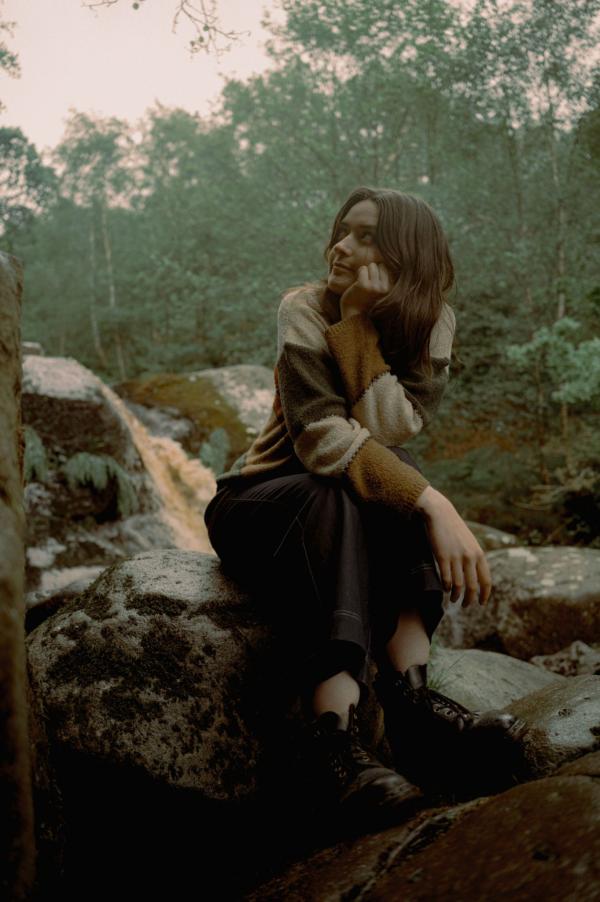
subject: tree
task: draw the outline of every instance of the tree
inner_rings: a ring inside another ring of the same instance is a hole
[[[12,51],[4,40],[0,39],[0,70],[12,77],[19,77],[20,73],[20,65],[17,55]],[[15,23],[0,20],[0,33],[5,32],[12,36]],[[0,113],[6,106],[0,101]]]
[[[35,147],[25,136],[19,128],[3,127],[0,131],[0,220],[1,236],[7,249],[12,252],[14,247],[15,234],[28,228],[36,216],[56,198],[57,185],[56,176],[52,168],[43,164]]]
[[[101,260],[110,316],[110,325],[120,379],[126,379],[126,365],[124,347],[118,315],[118,306],[112,247],[108,218],[109,205],[126,202],[135,187],[133,173],[127,164],[132,148],[127,124],[115,118],[95,120],[83,113],[73,113],[67,127],[65,136],[55,153],[57,164],[62,167],[61,182],[64,196],[83,207],[87,211],[89,244],[89,270],[90,276],[89,299],[90,323],[95,347],[100,363],[106,368],[107,358],[97,314],[97,299],[100,288]]]

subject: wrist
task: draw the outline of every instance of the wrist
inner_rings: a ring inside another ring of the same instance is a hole
[[[345,304],[340,302],[340,308],[341,318],[344,319],[361,314],[361,313],[366,312],[358,306],[347,303]]]
[[[446,497],[432,486],[428,485],[419,496],[415,504],[415,510],[427,517],[433,516],[442,509],[452,504]]]

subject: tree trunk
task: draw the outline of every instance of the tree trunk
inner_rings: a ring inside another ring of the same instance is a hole
[[[22,290],[22,266],[15,257],[0,253],[0,674],[1,684],[0,707],[0,766],[2,827],[0,831],[0,896],[12,902],[29,899],[35,878],[35,853],[34,820],[31,774],[32,767],[29,738],[24,620],[24,545],[25,523],[23,505],[23,472],[24,446],[20,407],[22,375],[21,354],[20,309]]]
[[[97,276],[96,253],[96,243],[93,207],[90,212],[91,217],[90,224],[90,283],[89,304],[90,320],[93,345],[98,358],[103,368],[106,370],[110,367],[103,347],[96,314],[96,288]]]
[[[560,319],[566,315],[565,273],[566,273],[565,245],[566,235],[566,214],[564,193],[560,178],[558,158],[554,109],[548,79],[545,79],[546,96],[548,104],[547,126],[551,165],[553,188],[553,194],[556,204],[556,232],[555,277],[557,308],[556,320]],[[561,430],[565,455],[567,470],[570,475],[574,475],[575,469],[569,431],[569,412],[567,402],[562,401],[560,411]]]
[[[105,203],[101,202],[100,206],[103,243],[107,274],[108,278],[109,298],[109,307],[114,314],[116,310],[116,296],[112,258],[112,252],[108,227],[106,207]],[[121,381],[126,381],[126,373],[123,348],[121,338],[119,325],[115,321],[114,326],[114,333],[115,349],[119,374]]]
[[[517,232],[519,247],[523,248],[527,239],[527,229],[524,212],[525,208],[522,184],[519,149],[514,130],[511,124],[511,109],[505,94],[505,133],[509,163],[512,175],[517,221]],[[536,390],[536,403],[534,411],[534,428],[536,436],[536,450],[538,457],[538,469],[542,484],[548,484],[550,480],[548,468],[545,457],[544,447],[547,441],[546,426],[546,402],[543,382],[541,377],[539,361],[535,361],[533,373]],[[520,266],[520,277],[523,287],[524,301],[529,314],[533,334],[537,326],[536,312],[534,308],[529,271],[527,266]]]

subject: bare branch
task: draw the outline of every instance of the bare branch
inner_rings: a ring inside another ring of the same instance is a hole
[[[226,31],[221,27],[218,14],[216,10],[216,0],[196,0],[196,6],[193,0],[177,0],[172,25],[172,30],[175,34],[180,18],[183,16],[191,23],[197,35],[191,39],[189,49],[192,54],[202,49],[208,54],[212,52],[217,56],[230,50],[233,42],[239,42],[242,36],[250,36],[250,31]],[[82,5],[90,9],[113,6],[121,0],[82,0]],[[132,7],[137,10],[147,0],[134,0]],[[219,44],[219,39],[224,39],[228,42],[224,47]]]

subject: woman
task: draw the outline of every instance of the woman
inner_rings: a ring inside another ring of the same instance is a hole
[[[279,305],[275,396],[270,416],[251,446],[217,480],[217,492],[204,513],[210,540],[227,570],[268,602],[271,613],[285,626],[285,652],[308,720],[301,755],[306,781],[327,807],[384,817],[398,817],[422,803],[422,791],[406,778],[424,777],[419,767],[425,745],[486,733],[513,733],[519,725],[510,715],[474,713],[426,687],[430,638],[441,618],[444,591],[456,602],[464,589],[464,603],[487,603],[491,590],[490,572],[482,549],[450,501],[430,484],[403,445],[431,421],[447,381],[456,318],[444,297],[453,284],[453,268],[444,233],[433,210],[420,198],[392,190],[361,187],[352,192],[337,214],[326,250],[327,278],[287,292]],[[369,661],[379,665],[374,687],[385,712],[385,727],[397,770],[384,767],[361,745],[355,714],[369,694]]]

